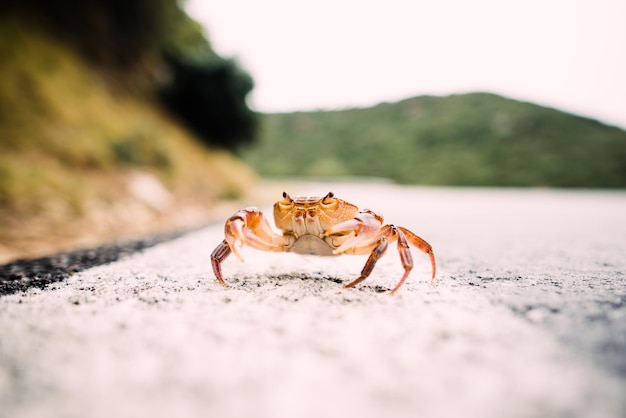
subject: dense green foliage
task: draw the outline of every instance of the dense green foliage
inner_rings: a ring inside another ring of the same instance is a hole
[[[255,139],[257,115],[247,106],[246,97],[253,88],[252,78],[233,62],[219,57],[212,49],[200,24],[189,17],[181,7],[182,2],[178,0],[68,0],[62,3],[50,2],[46,0],[5,0],[0,3],[0,18],[6,16],[45,31],[52,37],[76,51],[92,67],[101,72],[112,87],[162,99],[166,108],[185,124],[206,144],[231,149]],[[12,39],[3,39],[10,44]]]
[[[253,87],[252,79],[232,61],[214,57],[208,57],[202,60],[173,56],[167,59],[173,79],[160,89],[160,96],[170,111],[176,115],[207,144],[233,150],[241,144],[251,142],[255,135],[257,124],[257,115],[248,108],[246,97]]]
[[[268,176],[372,176],[392,179],[401,183],[432,185],[531,186],[564,187],[596,187],[619,188],[626,187],[626,132],[595,121],[554,110],[485,93],[475,93],[445,97],[422,96],[395,103],[384,103],[371,108],[334,111],[320,111],[263,115],[260,143],[244,151],[244,158],[262,174]]]
[[[210,194],[240,175],[225,167],[230,164],[242,173],[246,171],[223,152],[207,149],[163,112],[162,108],[151,97],[113,89],[99,71],[88,65],[66,44],[51,37],[44,31],[13,21],[0,18],[0,135],[0,219],[5,208],[23,213],[36,211],[52,200],[80,202],[99,188],[90,180],[124,176],[124,172],[139,170],[157,173],[175,189],[182,190],[195,183],[193,193],[198,197],[202,188]],[[104,194],[115,192],[114,188],[107,187]],[[228,187],[227,194],[232,194],[236,187]],[[71,203],[75,208],[82,205]]]
[[[148,57],[166,46],[173,47],[174,40],[189,27],[190,20],[180,8],[177,0],[67,0],[61,3],[42,0],[4,0],[0,6],[0,12],[5,15],[16,15],[36,26],[45,29],[56,38],[70,45],[91,63],[107,69],[130,70],[142,65]],[[203,38],[196,38],[201,43]]]

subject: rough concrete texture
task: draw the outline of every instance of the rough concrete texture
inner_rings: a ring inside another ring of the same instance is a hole
[[[209,255],[222,238],[222,225],[216,225],[153,248],[119,262],[87,270],[42,290],[34,289],[0,298],[0,417],[237,417],[413,417],[418,416],[511,417],[625,417],[626,409],[626,192],[409,188],[382,184],[312,184],[305,192],[321,196],[330,190],[353,203],[381,211],[389,222],[409,228],[433,244],[439,268],[437,279],[431,283],[428,257],[414,250],[415,269],[402,289],[395,295],[387,294],[403,273],[395,246],[391,246],[367,280],[353,290],[340,287],[359,275],[366,256],[318,257],[244,250],[245,264],[230,256],[222,267],[231,287],[220,286],[211,273]]]

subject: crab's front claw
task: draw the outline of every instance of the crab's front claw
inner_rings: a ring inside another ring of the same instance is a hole
[[[241,262],[245,262],[241,254],[240,249],[244,244],[246,240],[246,228],[245,215],[241,217],[239,210],[239,212],[227,220],[224,228],[225,236],[225,240],[232,251]]]
[[[218,281],[222,284],[227,285],[223,278],[221,267],[222,262],[229,256],[231,252],[235,254],[238,259],[243,262],[244,260],[240,250],[245,244],[254,248],[269,251],[279,251],[283,249],[280,243],[281,237],[273,233],[266,218],[265,218],[260,210],[254,207],[250,207],[237,212],[226,221],[224,229],[225,234],[225,238],[215,249],[211,255],[212,264],[215,275]]]
[[[378,234],[383,222],[382,216],[371,210],[365,209],[352,219],[337,224],[327,229],[326,235],[353,235],[333,251],[334,254],[340,254],[349,249],[368,242]]]
[[[276,249],[277,245],[273,243],[273,233],[269,224],[261,211],[253,206],[239,211],[226,221],[225,226],[225,239],[232,251],[240,261],[244,261],[240,251],[243,246],[247,245],[262,250],[271,251]]]

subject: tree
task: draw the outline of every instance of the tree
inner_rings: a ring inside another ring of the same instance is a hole
[[[171,74],[170,80],[161,89],[160,96],[170,111],[176,115],[202,139],[208,144],[232,150],[242,143],[250,142],[254,139],[257,125],[257,115],[248,107],[246,99],[253,87],[253,82],[250,76],[245,72],[232,60],[227,60],[214,56],[201,59],[192,59],[171,55],[166,58]]]

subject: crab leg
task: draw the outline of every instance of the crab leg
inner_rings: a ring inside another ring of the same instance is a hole
[[[397,241],[397,246],[402,265],[405,271],[401,279],[391,292],[393,294],[400,288],[405,281],[413,267],[413,262],[408,242],[404,233],[393,225],[386,225],[381,231],[380,236],[376,242],[377,243],[370,255],[359,277],[343,287],[352,287],[365,279],[369,276],[378,260],[384,253],[387,248],[389,242]],[[368,248],[365,245],[360,248],[355,248],[353,252],[358,253]]]
[[[432,271],[432,275],[431,280],[434,280],[436,273],[436,263],[433,250],[431,245],[423,239],[407,229],[402,227],[398,227],[399,230],[402,231],[410,243],[423,252],[429,255],[431,263]]]
[[[267,220],[259,209],[251,207],[237,212],[226,221],[224,229],[225,233],[225,238],[215,249],[211,255],[211,261],[214,273],[218,281],[223,285],[227,285],[223,278],[221,264],[232,252],[240,261],[244,260],[239,250],[245,245],[258,249],[268,251],[284,251],[284,246],[289,243],[289,238],[278,235],[272,231]]]
[[[231,249],[228,244],[226,240],[223,240],[214,250],[211,255],[211,261],[213,270],[217,280],[221,284],[228,287],[228,284],[224,281],[221,267],[221,263],[230,255]]]
[[[359,277],[351,282],[343,286],[345,288],[349,288],[353,287],[367,278],[371,273],[376,263],[384,254],[388,246],[388,242],[385,236],[381,236],[377,241],[377,244],[372,251],[364,267],[363,268]]]
[[[397,246],[401,261],[403,267],[405,271],[402,277],[398,283],[395,287],[391,292],[391,294],[395,293],[402,285],[404,283],[413,267],[413,262],[412,257],[409,246],[406,236],[402,230],[392,226],[392,228],[395,233],[397,237]]]
[[[397,241],[397,247],[401,262],[405,272],[400,280],[391,292],[393,294],[403,285],[410,273],[413,267],[413,259],[410,250],[409,243],[415,246],[422,251],[429,255],[433,272],[431,277],[434,279],[436,272],[436,267],[434,255],[432,248],[427,242],[415,234],[405,228],[392,225],[386,225],[380,230],[378,239],[372,243],[366,243],[344,250],[345,254],[362,254],[371,251],[370,255],[359,277],[343,287],[352,287],[361,282],[370,275],[377,261],[384,253],[387,248],[389,242]]]

